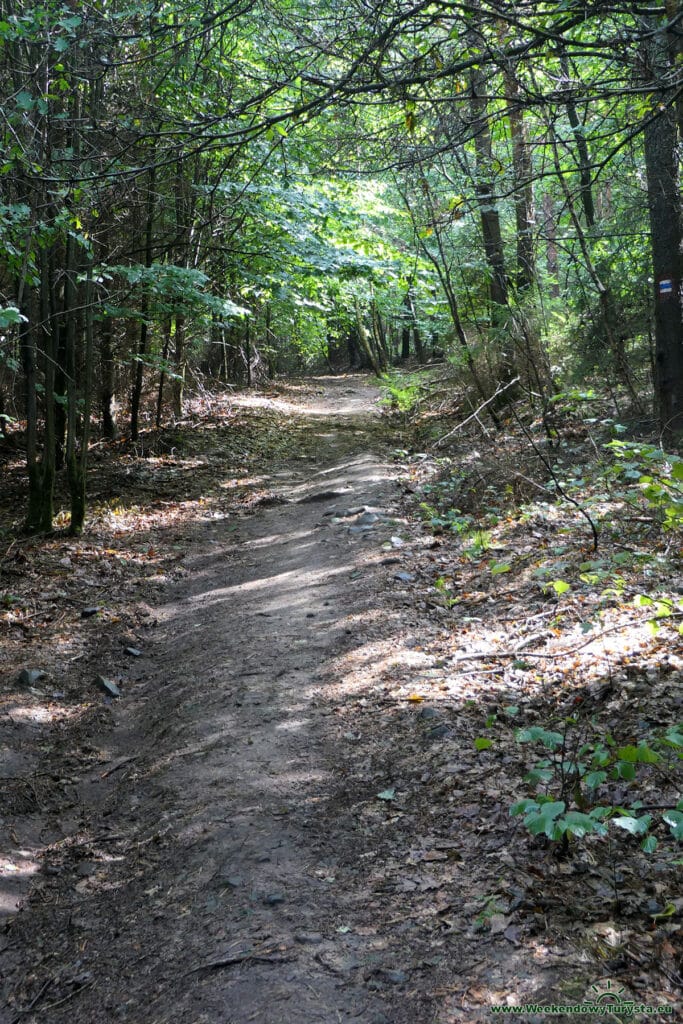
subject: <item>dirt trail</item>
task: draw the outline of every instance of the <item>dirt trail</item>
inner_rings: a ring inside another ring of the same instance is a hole
[[[344,799],[345,751],[358,737],[342,733],[335,711],[346,696],[339,660],[382,632],[383,618],[376,590],[395,560],[380,546],[394,535],[395,468],[371,450],[375,389],[345,380],[328,379],[305,411],[307,429],[317,434],[317,459],[301,467],[273,467],[269,496],[250,517],[207,520],[193,527],[183,562],[187,575],[167,588],[139,668],[137,688],[115,708],[116,726],[109,745],[114,770],[96,773],[79,786],[81,829],[90,827],[88,843],[74,855],[71,874],[60,873],[49,885],[41,907],[27,910],[5,957],[5,970],[16,977],[35,969],[35,991],[41,977],[52,978],[50,991],[1,1019],[76,1024],[122,1020],[137,1024],[246,1024],[252,1022],[358,1021],[362,1024],[414,1024],[433,1019],[385,932],[368,921],[367,894],[359,864],[366,842],[364,833],[353,834],[352,818],[337,819],[335,809]],[[40,915],[42,936],[32,953],[20,946],[35,914]],[[400,901],[384,917],[400,916]],[[368,781],[368,800],[377,795]]]

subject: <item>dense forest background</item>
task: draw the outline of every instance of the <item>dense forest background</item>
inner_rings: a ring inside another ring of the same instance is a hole
[[[182,414],[184,386],[249,383],[277,373],[357,365],[382,373],[399,360],[447,357],[495,422],[502,403],[520,397],[546,419],[557,393],[599,382],[639,417],[657,416],[664,437],[674,440],[683,415],[679,146],[683,120],[683,6],[598,2],[375,2],[111,0],[30,2],[0,0],[2,155],[0,167],[0,426],[5,433],[25,431],[29,488],[26,527],[33,532],[52,528],[55,480],[63,471],[71,494],[71,531],[79,533],[84,523],[87,450],[93,428],[109,439]]]

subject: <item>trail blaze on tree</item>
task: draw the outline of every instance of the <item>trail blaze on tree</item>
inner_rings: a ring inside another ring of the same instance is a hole
[[[683,76],[678,3],[654,13],[624,5],[462,3],[312,4],[243,0],[233,3],[95,1],[87,5],[1,0],[0,7],[2,146],[0,213],[0,414],[25,424],[29,491],[26,525],[32,532],[51,529],[56,475],[66,468],[74,533],[83,528],[90,418],[98,412],[103,435],[137,434],[150,423],[149,395],[157,395],[157,415],[181,415],[186,374],[198,372],[223,382],[251,382],[264,375],[343,360],[346,348],[377,372],[410,351],[410,333],[420,360],[436,348],[461,364],[484,400],[520,372],[522,388],[546,398],[558,380],[596,371],[625,385],[632,401],[644,407],[652,388],[663,427],[673,437],[683,417],[679,160]],[[655,339],[655,380],[650,382],[649,336]]]

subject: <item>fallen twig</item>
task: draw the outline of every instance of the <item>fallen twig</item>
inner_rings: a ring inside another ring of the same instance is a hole
[[[445,441],[471,421],[478,418],[479,414],[497,398],[501,394],[520,381],[518,376],[514,379],[498,388],[492,396],[484,402],[469,416],[436,441],[434,447],[438,447]]]
[[[126,764],[136,760],[138,755],[124,756],[116,760],[113,765],[100,775],[100,778],[107,778]]]
[[[217,969],[231,966],[250,961],[268,963],[282,963],[290,961],[295,957],[275,954],[272,950],[263,952],[253,951],[244,951],[213,961],[198,965],[187,971],[185,976],[204,970]]]
[[[526,651],[523,647],[518,648],[513,651],[507,651],[483,653],[480,652],[459,656],[451,660],[452,665],[471,660],[493,660],[507,658],[537,658],[557,660],[569,656],[598,641],[610,634],[631,627],[634,623],[624,623],[604,630],[597,636],[589,637],[582,643],[565,651],[556,653]]]

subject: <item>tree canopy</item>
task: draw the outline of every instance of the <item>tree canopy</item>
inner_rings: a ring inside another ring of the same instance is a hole
[[[106,437],[125,429],[134,438],[151,418],[180,414],[188,371],[230,383],[309,366],[335,366],[347,358],[381,373],[396,359],[443,353],[459,365],[483,401],[512,383],[544,411],[557,388],[598,372],[643,413],[653,400],[663,429],[672,439],[681,428],[683,393],[679,136],[683,127],[682,13],[680,4],[445,2],[312,3],[307,1],[95,0],[89,2],[1,0],[2,155],[0,174],[0,423],[25,422],[30,490],[27,528],[51,529],[55,475],[64,468],[69,482],[74,533],[83,527],[88,440],[97,420]]]

